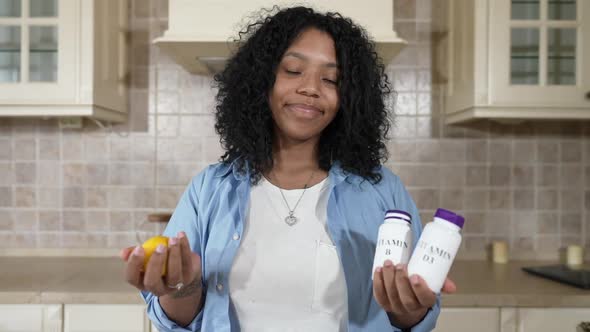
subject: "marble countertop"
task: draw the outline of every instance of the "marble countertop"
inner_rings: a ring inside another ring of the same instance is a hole
[[[2,269],[0,276],[0,303],[7,304],[40,303],[140,304],[144,303],[137,290],[124,282],[124,263],[117,257],[0,257],[0,265]],[[456,294],[442,296],[443,307],[498,307],[502,306],[525,307],[590,307],[590,290],[584,290],[527,274],[519,269],[523,266],[548,265],[553,262],[533,261],[517,261],[506,264],[495,264],[485,261],[456,261],[449,276],[457,283],[459,289]]]

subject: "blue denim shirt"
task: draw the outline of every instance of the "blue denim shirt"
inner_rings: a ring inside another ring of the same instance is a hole
[[[194,177],[181,198],[164,232],[165,236],[174,236],[180,231],[186,232],[192,250],[201,256],[205,301],[203,309],[188,326],[182,327],[168,318],[159,303],[158,298],[149,292],[142,290],[141,294],[147,304],[147,311],[151,320],[160,331],[211,331],[220,332],[241,330],[229,294],[229,272],[241,240],[251,188],[249,175],[238,172],[235,163],[227,164],[220,163],[210,166]],[[414,248],[421,232],[421,222],[416,206],[399,178],[384,166],[379,169],[383,179],[378,183],[373,184],[356,175],[344,172],[337,162],[329,172],[329,196],[327,216],[327,226],[343,267],[348,294],[348,331],[400,331],[397,327],[391,325],[386,313],[375,301],[372,290],[372,267],[379,227],[382,223],[387,209],[401,209],[411,214]],[[432,331],[440,311],[440,298],[423,320],[410,330],[417,332]]]

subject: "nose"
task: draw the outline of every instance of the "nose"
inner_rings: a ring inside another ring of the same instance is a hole
[[[315,75],[310,74],[308,75],[303,75],[301,82],[297,90],[297,92],[303,95],[310,97],[319,97],[319,82],[320,78]]]

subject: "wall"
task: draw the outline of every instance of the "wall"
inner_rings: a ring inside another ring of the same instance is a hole
[[[137,231],[144,235],[159,231],[154,226],[144,224],[149,212],[172,210],[189,179],[206,165],[215,161],[221,153],[213,128],[211,78],[188,74],[149,43],[153,38],[160,35],[167,25],[167,2],[134,0],[131,9],[132,41],[132,86],[130,94],[131,117],[129,123],[102,130],[94,122],[87,122],[83,130],[60,130],[55,120],[0,119],[0,247],[37,248],[116,248],[135,244]],[[433,68],[433,56],[443,31],[432,18],[442,13],[439,2],[395,0],[396,31],[410,43],[387,69],[397,95],[395,110],[397,115],[389,144],[391,156],[387,165],[403,179],[421,210],[424,222],[429,220],[437,206],[461,211],[467,218],[461,255],[464,259],[485,257],[485,247],[492,239],[509,240],[513,257],[554,258],[559,247],[572,243],[590,244],[590,159],[590,124],[573,122],[546,122],[503,125],[486,121],[462,127],[444,125],[443,102],[444,74]]]

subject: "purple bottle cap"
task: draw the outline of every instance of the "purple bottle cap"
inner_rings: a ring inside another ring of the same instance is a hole
[[[408,222],[409,223],[411,223],[411,215],[408,213],[402,210],[387,210],[386,213],[385,220],[390,219],[402,219]]]
[[[456,225],[461,228],[463,227],[464,223],[464,217],[455,213],[451,211],[440,208],[438,208],[434,216],[436,218],[444,219],[445,220]]]

